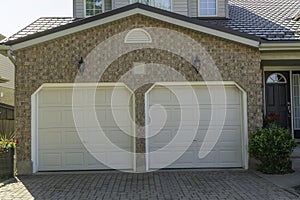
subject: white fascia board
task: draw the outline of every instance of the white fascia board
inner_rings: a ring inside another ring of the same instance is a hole
[[[17,50],[31,46],[61,37],[81,31],[111,22],[127,17],[137,14],[139,14],[160,20],[169,23],[208,34],[212,35],[229,40],[247,45],[254,47],[259,47],[260,42],[239,36],[209,28],[198,25],[188,22],[177,19],[167,16],[155,13],[138,8],[137,8],[121,13],[117,14],[101,19],[71,28],[43,36],[30,40],[16,44],[11,47],[12,50]]]
[[[289,50],[300,50],[300,40],[299,42],[295,42],[293,43],[289,42],[283,43],[284,42],[278,43],[262,43],[259,48],[260,51],[278,51],[282,50],[280,51]]]

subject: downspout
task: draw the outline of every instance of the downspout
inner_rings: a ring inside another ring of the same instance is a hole
[[[13,51],[10,46],[4,45],[0,45],[0,54],[1,54],[9,58],[11,62],[15,65],[16,61],[16,58],[13,52]]]

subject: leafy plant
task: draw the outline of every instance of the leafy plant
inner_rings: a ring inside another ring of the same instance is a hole
[[[280,115],[272,113],[268,114],[270,115],[265,116],[263,123],[264,123],[264,127],[267,127],[273,124],[276,124],[280,118]]]
[[[9,150],[10,149],[15,149],[17,144],[18,143],[13,134],[8,138],[7,139],[6,135],[2,135],[0,138],[0,152],[5,152]]]
[[[258,128],[255,132],[251,134],[250,139],[249,150],[250,156],[260,161],[261,163],[259,166],[258,170],[264,173],[271,174],[282,174],[289,173],[293,172],[292,167],[291,169],[292,163],[290,157],[293,150],[297,145],[296,141],[292,137],[292,133],[287,129],[281,128],[274,124],[270,124],[269,128]]]

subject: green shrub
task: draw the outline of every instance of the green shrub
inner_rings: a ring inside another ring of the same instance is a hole
[[[258,170],[264,173],[271,174],[282,174],[289,173],[293,172],[292,167],[291,169],[292,163],[290,157],[293,150],[297,145],[296,141],[292,137],[292,133],[287,129],[277,127],[275,124],[271,124],[268,128],[258,128],[255,132],[251,134],[250,138],[249,149],[250,156],[260,161],[261,163],[259,166]]]

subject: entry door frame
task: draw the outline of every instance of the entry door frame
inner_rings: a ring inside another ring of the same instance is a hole
[[[137,154],[136,153],[136,126],[135,122],[136,118],[135,107],[135,95],[134,93],[126,84],[117,82],[118,83],[45,83],[40,86],[31,96],[31,153],[32,169],[33,173],[37,173],[39,168],[38,163],[38,109],[38,105],[39,101],[38,97],[39,92],[44,88],[62,88],[85,87],[122,87],[126,88],[133,96],[132,104],[133,102],[132,115],[133,143],[133,170],[135,173],[137,169],[136,158]]]
[[[292,113],[289,113],[288,110],[288,104],[289,102],[291,107],[291,93],[290,95],[291,89],[291,78],[292,78],[289,71],[284,70],[282,71],[265,71],[264,74],[264,99],[265,105],[264,103],[265,108],[264,112],[264,116],[266,116],[267,112],[267,95],[266,97],[267,87],[266,78],[273,74],[278,74],[284,77],[284,78],[286,82],[284,83],[269,83],[269,85],[285,85],[286,105],[286,112],[288,119],[286,120],[286,124],[287,128],[291,128]],[[290,114],[290,118],[289,116]]]
[[[292,76],[294,71],[300,72],[299,66],[288,66],[284,67],[272,66],[267,66],[263,67],[263,83],[264,107],[264,115],[266,115],[266,89],[265,85],[266,83],[265,76],[265,72],[275,71],[273,72],[280,71],[285,71],[289,72],[290,80],[290,94],[291,112],[291,123],[292,137],[295,138],[294,121],[294,112],[293,107],[294,103],[293,96],[293,83]]]
[[[149,104],[149,95],[152,90],[157,86],[225,86],[223,87],[230,86],[234,86],[238,88],[241,92],[242,93],[241,102],[241,108],[242,106],[241,115],[242,116],[241,123],[241,130],[242,160],[243,168],[248,171],[249,165],[248,140],[248,107],[247,92],[240,86],[235,82],[233,81],[202,81],[200,82],[157,82],[155,83],[146,91],[145,96],[145,122],[147,125],[147,122],[149,114],[148,110]],[[149,149],[149,140],[147,139],[149,134],[149,129],[146,125],[145,128],[145,143],[146,149],[145,153],[146,161],[146,172],[150,171],[149,164],[149,156],[150,158]]]

